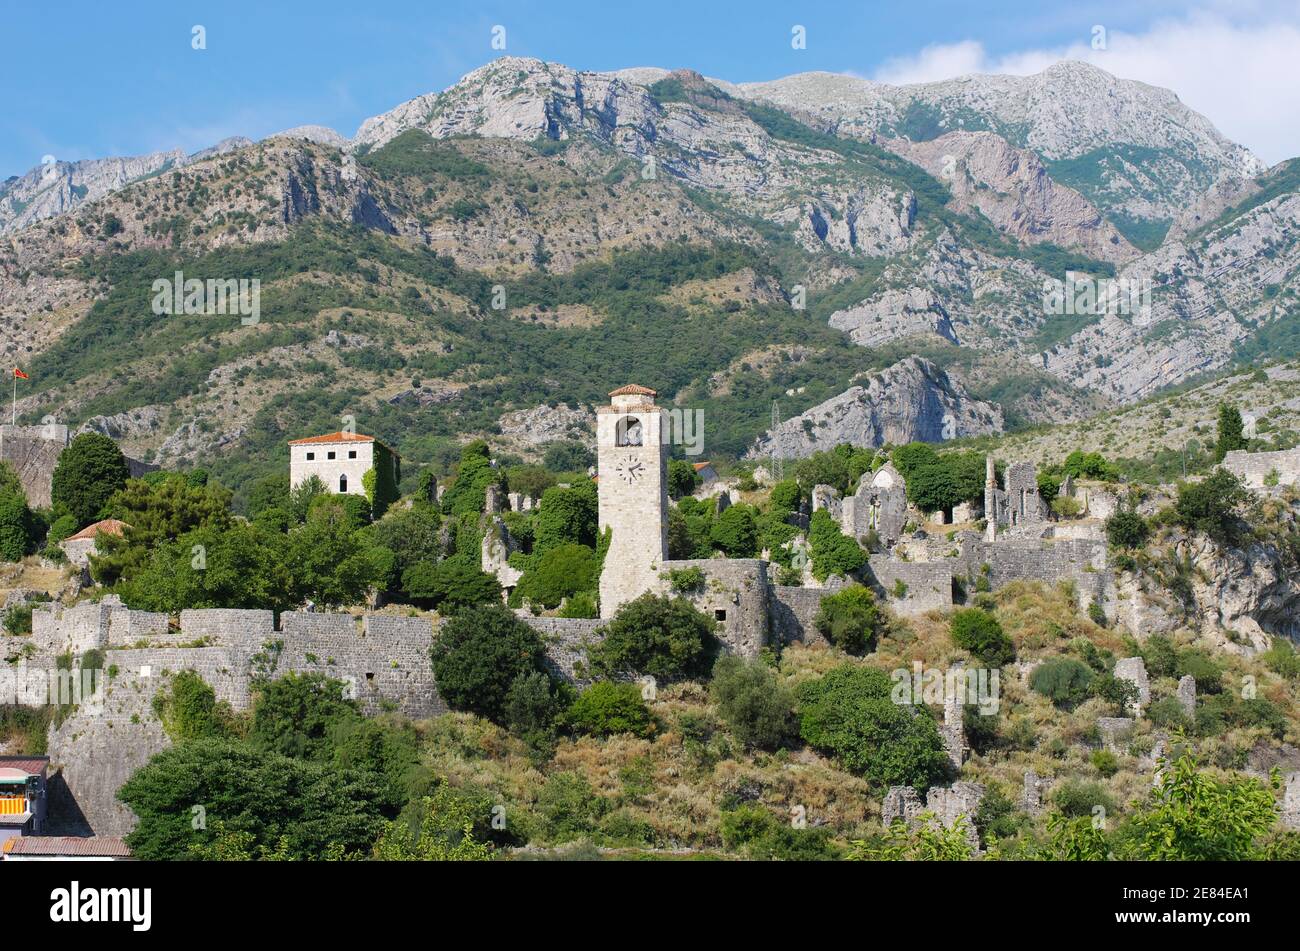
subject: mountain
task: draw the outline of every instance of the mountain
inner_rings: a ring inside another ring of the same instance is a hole
[[[816,73],[745,87],[652,67],[597,74],[529,59],[502,58],[364,123],[351,140],[316,126],[199,153],[55,171],[97,185],[47,218],[26,205],[0,238],[0,352],[34,371],[18,410],[118,433],[132,453],[169,465],[206,465],[237,488],[280,465],[285,439],[340,428],[342,415],[402,448],[408,471],[445,460],[464,437],[503,438],[525,458],[545,447],[517,437],[518,419],[585,412],[619,382],[646,382],[676,405],[705,411],[709,455],[739,458],[769,429],[771,401],[813,426],[843,409],[848,435],[897,410],[906,393],[944,393],[978,422],[960,435],[1087,418],[1256,357],[1297,355],[1295,274],[1300,261],[1300,185],[1293,162],[1266,171],[1170,94],[1070,63],[1034,77],[982,77],[898,88]],[[167,313],[154,286],[180,271],[185,279],[259,282],[259,313]],[[1047,291],[1071,275],[1149,288],[1148,305],[1133,313],[1053,312]],[[1090,184],[1068,170],[1100,148],[1131,155],[1159,147],[1163,157]],[[1139,171],[1163,197],[1156,203],[1123,191]],[[932,437],[931,428],[877,427],[874,438]],[[1135,234],[1132,221],[1173,221],[1177,224]],[[8,183],[0,207],[13,209],[17,185]],[[926,127],[915,117],[926,107],[938,117]],[[897,394],[868,381],[897,379]]]
[[[180,150],[161,151],[142,156],[83,160],[68,163],[51,158],[22,176],[14,176],[0,184],[0,233],[18,230],[37,221],[62,214],[136,182],[251,144],[247,138],[232,137],[190,155]]]

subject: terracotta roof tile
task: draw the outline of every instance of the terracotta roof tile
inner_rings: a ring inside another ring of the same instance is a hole
[[[629,395],[658,396],[655,390],[636,384],[629,384],[611,391],[608,395],[612,397],[614,396]]]
[[[122,535],[129,525],[119,520],[110,518],[92,524],[63,540],[68,541],[90,539],[101,533],[116,535]]]
[[[376,441],[373,436],[340,431],[332,433],[289,441],[289,445],[296,445],[330,443],[365,442],[372,442]]]
[[[39,774],[47,768],[50,761],[48,757],[0,756],[0,770],[11,769],[20,770],[30,775]]]
[[[98,857],[130,857],[130,850],[120,838],[98,836],[88,837],[56,836],[21,836],[7,840],[3,849],[7,855]]]

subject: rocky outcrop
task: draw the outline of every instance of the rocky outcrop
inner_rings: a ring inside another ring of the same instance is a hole
[[[922,143],[898,139],[882,139],[881,144],[921,166],[946,184],[953,196],[953,207],[963,211],[978,210],[1003,232],[1025,243],[1051,243],[1080,251],[1098,259],[1116,261],[1130,260],[1140,254],[1080,192],[1053,181],[1036,153],[1013,146],[994,133],[956,131]]]
[[[861,446],[940,440],[1002,432],[1004,422],[1001,408],[972,397],[965,388],[933,363],[921,357],[910,357],[872,376],[865,384],[857,385],[791,419],[760,437],[748,454],[749,459],[770,456],[779,441],[782,457],[796,458],[846,442]]]
[[[916,336],[936,335],[956,344],[958,340],[948,316],[937,296],[928,288],[914,288],[885,290],[854,306],[834,313],[829,320],[830,326],[847,332],[854,342],[862,346],[873,347],[895,340]]]
[[[543,404],[533,408],[506,413],[498,420],[502,436],[512,437],[531,445],[539,445],[557,440],[585,437],[591,433],[593,415],[578,409],[572,409],[566,404],[551,406]]]

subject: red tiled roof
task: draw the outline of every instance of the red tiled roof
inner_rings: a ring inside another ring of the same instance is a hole
[[[628,384],[612,391],[607,395],[611,396],[630,395],[657,396],[657,392],[650,388],[635,384]]]
[[[356,442],[375,442],[374,437],[362,434],[340,431],[338,432],[289,441],[289,445]]]
[[[47,768],[50,761],[48,757],[0,756],[0,770],[9,769],[19,770],[31,775],[38,775]]]
[[[693,467],[697,472],[701,471],[706,468],[711,466],[711,461],[703,461],[705,462],[694,463]]]
[[[19,836],[5,841],[4,850],[7,855],[98,857],[115,857],[128,858],[132,854],[121,838],[95,836],[91,837],[53,836]]]
[[[90,539],[101,533],[106,533],[112,535],[122,535],[129,525],[119,520],[110,518],[92,524],[63,540],[68,541]]]

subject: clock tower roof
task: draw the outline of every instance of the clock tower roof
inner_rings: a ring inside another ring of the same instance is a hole
[[[637,384],[628,384],[611,391],[608,395],[611,397],[632,395],[641,396],[656,397],[658,393],[654,390]]]

